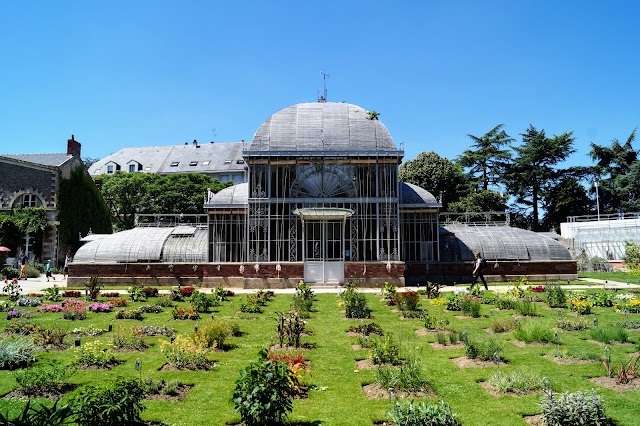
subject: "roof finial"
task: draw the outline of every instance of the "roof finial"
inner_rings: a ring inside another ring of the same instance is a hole
[[[322,103],[327,102],[327,94],[326,81],[327,77],[331,77],[329,76],[331,75],[324,72],[320,71],[323,76],[323,94],[318,97],[318,102]]]

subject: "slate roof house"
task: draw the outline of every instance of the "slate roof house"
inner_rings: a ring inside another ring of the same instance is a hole
[[[566,279],[576,277],[576,265],[565,248],[555,240],[528,231],[511,228],[505,224],[440,224],[439,203],[427,190],[398,180],[398,169],[404,154],[377,116],[358,106],[345,103],[318,102],[292,105],[273,114],[256,131],[251,143],[243,148],[236,158],[246,165],[247,181],[207,195],[204,204],[208,219],[200,226],[142,227],[103,237],[95,236],[77,251],[71,270],[73,280],[100,274],[105,283],[129,285],[133,282],[154,285],[193,284],[203,286],[222,284],[233,287],[293,287],[302,279],[307,283],[334,284],[355,280],[365,285],[377,286],[387,281],[400,285],[427,281],[469,282],[474,251],[482,251],[491,262],[491,271],[486,272],[495,280],[517,279],[521,274],[538,279]],[[179,161],[195,160],[194,154],[203,148],[184,147],[189,154]],[[127,155],[118,160],[121,167],[137,156]],[[99,167],[103,172],[108,163],[102,162]],[[228,154],[218,159],[235,159]]]
[[[72,137],[67,141],[67,152],[35,154],[0,154],[0,212],[8,213],[17,207],[34,207],[41,206],[45,208],[47,219],[50,226],[48,231],[44,238],[42,250],[42,259],[59,259],[64,257],[64,253],[60,253],[58,245],[57,220],[59,209],[57,195],[61,178],[68,178],[71,171],[83,163],[80,157],[81,151],[81,144]],[[28,255],[33,258],[33,238],[26,234],[20,247],[8,247],[15,250],[10,254],[16,257],[22,249]]]
[[[117,171],[128,172],[142,172],[162,174],[195,172],[206,174],[223,182],[230,181],[234,183],[245,182],[245,165],[242,153],[245,144],[241,142],[209,143],[201,144],[194,140],[193,143],[187,143],[179,145],[124,148],[96,162],[89,167],[89,174],[94,177],[105,174],[112,174]]]

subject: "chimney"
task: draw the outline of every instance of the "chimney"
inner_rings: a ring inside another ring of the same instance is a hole
[[[80,157],[81,153],[81,144],[74,139],[74,135],[71,135],[71,137],[67,142],[67,155],[76,156],[76,157]]]
[[[193,145],[197,148],[199,147],[196,139],[193,140]]]

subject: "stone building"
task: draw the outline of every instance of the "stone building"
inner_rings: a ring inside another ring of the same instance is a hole
[[[57,227],[59,209],[57,195],[61,178],[68,178],[71,170],[82,164],[80,156],[81,152],[81,144],[72,136],[67,142],[67,152],[36,154],[0,154],[0,213],[10,213],[15,207],[36,207],[41,206],[45,208],[49,229],[44,238],[42,250],[42,259],[58,259],[65,256],[59,252]],[[13,250],[10,255],[15,256],[22,250],[32,258],[33,254],[33,236],[25,235],[19,247],[8,247]],[[11,258],[6,259],[10,262]]]
[[[77,252],[71,275],[80,279],[96,274],[113,283],[137,281],[156,285],[181,283],[209,286],[221,283],[233,287],[271,287],[294,286],[302,279],[309,283],[342,283],[352,280],[376,287],[387,281],[398,285],[424,283],[427,279],[445,282],[469,282],[474,251],[482,251],[491,262],[490,280],[511,280],[524,275],[536,279],[548,280],[576,278],[576,264],[570,257],[567,249],[553,239],[528,231],[511,228],[505,223],[440,223],[439,202],[427,190],[398,180],[398,169],[404,154],[377,116],[355,105],[344,103],[319,102],[293,105],[275,113],[260,126],[249,145],[242,152],[247,181],[207,195],[204,205],[208,217],[198,225],[190,224],[138,228],[105,237],[96,236]]]

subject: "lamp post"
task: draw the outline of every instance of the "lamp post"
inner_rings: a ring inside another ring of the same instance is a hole
[[[600,221],[600,217],[599,202],[598,186],[598,182],[596,181],[594,181],[595,188],[596,194],[597,213],[597,220]]]

